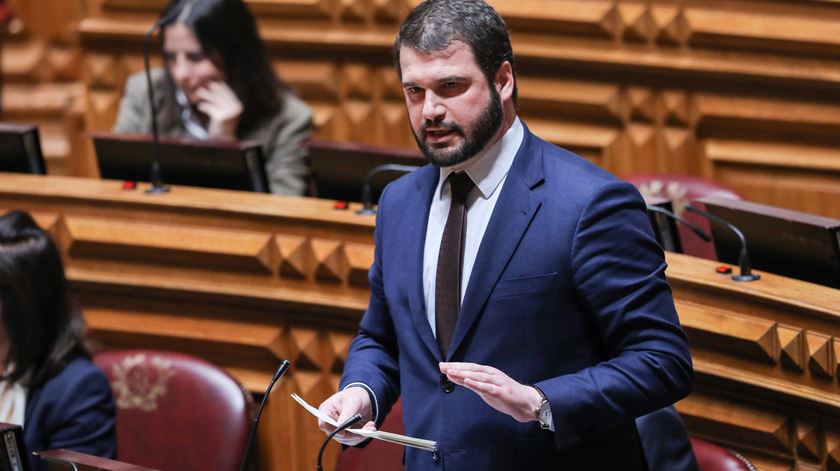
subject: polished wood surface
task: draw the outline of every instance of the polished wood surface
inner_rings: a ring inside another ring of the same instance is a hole
[[[311,469],[322,437],[313,419],[287,397],[293,391],[315,404],[335,391],[349,344],[368,301],[367,270],[372,260],[374,218],[334,209],[331,201],[180,187],[162,196],[121,190],[119,182],[74,178],[0,174],[0,209],[26,208],[56,237],[67,265],[68,275],[81,300],[94,337],[107,348],[148,347],[190,352],[220,364],[258,394],[264,389],[281,358],[288,358],[293,366],[274,391],[260,428],[261,455],[268,469]],[[715,272],[718,263],[679,254],[667,254],[668,274],[682,323],[689,337],[696,373],[696,387],[691,396],[677,404],[692,434],[732,447],[752,459],[762,470],[835,469],[840,465],[840,291],[767,273],[758,282],[736,282]],[[328,449],[328,469],[334,465],[338,447]]]
[[[582,154],[619,175],[656,172],[685,173],[717,180],[752,201],[840,218],[840,8],[835,0],[490,0],[509,23],[519,67],[520,113],[534,131],[548,140]],[[6,0],[15,17],[2,47],[3,119],[39,124],[51,174],[97,175],[88,133],[111,129],[126,76],[142,68],[141,37],[166,2],[162,0]],[[275,66],[314,109],[318,138],[408,148],[415,146],[407,125],[399,81],[391,63],[390,47],[400,21],[419,0],[246,0],[255,14]]]
[[[45,460],[50,471],[64,471],[70,469],[76,471],[155,471],[155,470],[131,464],[103,458],[70,450],[60,449],[33,453]]]

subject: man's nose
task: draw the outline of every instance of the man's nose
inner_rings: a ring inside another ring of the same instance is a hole
[[[432,122],[439,122],[445,117],[446,109],[441,99],[437,95],[430,91],[427,91],[424,98],[423,109],[423,116],[424,120]]]

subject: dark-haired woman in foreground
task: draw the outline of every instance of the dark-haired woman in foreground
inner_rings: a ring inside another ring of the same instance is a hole
[[[308,173],[304,143],[312,133],[312,114],[308,107],[281,82],[268,61],[252,15],[242,0],[174,0],[162,12],[161,36],[165,68],[153,71],[152,76],[160,135],[201,139],[234,139],[254,141],[261,144],[271,191],[276,194],[303,195],[305,188],[305,178]],[[151,134],[150,112],[146,78],[142,72],[132,75],[127,81],[114,132]]]
[[[26,445],[29,452],[63,448],[114,459],[116,450],[114,401],[109,383],[105,375],[91,363],[89,353],[84,344],[84,323],[71,297],[65,277],[62,261],[54,243],[26,212],[12,211],[0,217],[0,421],[23,425]],[[39,458],[29,455],[33,471],[46,470],[46,465]]]

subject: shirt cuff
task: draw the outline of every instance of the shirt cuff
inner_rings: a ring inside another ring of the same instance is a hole
[[[372,420],[375,424],[378,419],[378,414],[379,408],[377,399],[371,388],[367,385],[361,382],[354,382],[346,385],[342,390],[345,390],[351,387],[360,387],[366,390],[370,397],[372,408]]]

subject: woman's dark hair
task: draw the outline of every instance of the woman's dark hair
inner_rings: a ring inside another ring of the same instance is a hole
[[[282,108],[283,104],[277,92],[288,87],[281,81],[268,61],[263,43],[259,36],[254,19],[247,6],[240,0],[174,0],[162,11],[161,18],[165,19],[161,24],[162,30],[178,21],[193,31],[207,56],[225,75],[228,84],[243,104],[243,112],[238,125],[237,133],[239,137],[254,126],[263,118],[276,115]],[[174,87],[171,78],[167,82]]]
[[[403,22],[398,33],[393,50],[396,68],[401,77],[400,48],[406,46],[423,53],[427,53],[443,51],[455,41],[461,41],[470,47],[478,65],[486,77],[488,84],[492,84],[501,64],[506,61],[510,63],[514,74],[513,102],[518,103],[515,62],[507,26],[495,10],[483,0],[427,0],[416,7]]]
[[[85,325],[69,291],[61,258],[55,244],[45,231],[39,227],[28,213],[20,211],[12,211],[0,217],[0,320],[5,328],[10,344],[8,363],[13,363],[13,370],[7,370],[5,377],[11,381],[19,381],[28,372],[32,372],[26,384],[30,387],[36,387],[60,371],[73,356],[80,354],[90,356],[84,345]]]

